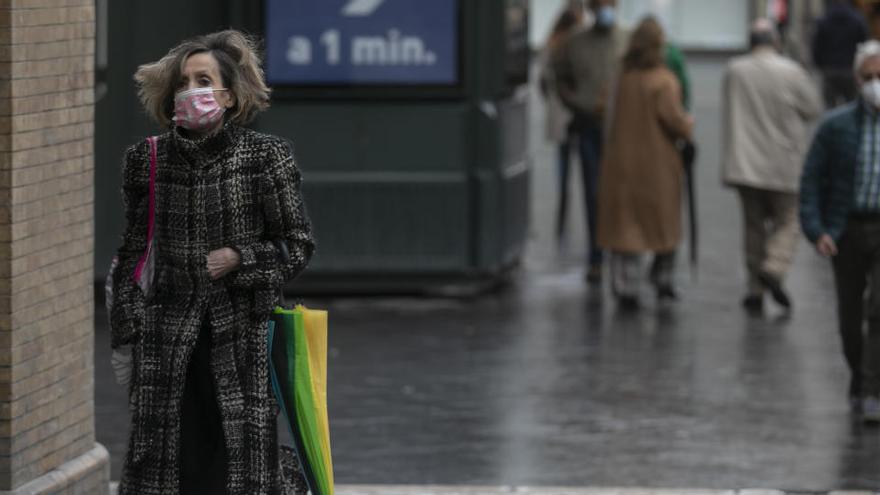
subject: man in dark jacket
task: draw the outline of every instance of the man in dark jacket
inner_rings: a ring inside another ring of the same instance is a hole
[[[814,63],[822,74],[823,94],[827,107],[831,108],[853,100],[856,95],[856,85],[851,71],[856,45],[868,39],[868,28],[863,16],[852,4],[851,0],[830,0],[826,13],[818,20],[812,44],[812,54]]]
[[[553,65],[557,80],[557,90],[561,100],[574,115],[572,124],[578,139],[583,172],[585,211],[589,236],[587,280],[594,285],[600,282],[603,254],[597,243],[597,205],[599,166],[601,160],[602,126],[609,90],[609,85],[614,78],[628,41],[629,33],[617,24],[616,0],[591,0],[589,4],[596,18],[595,24],[589,29],[573,34],[559,52]]]
[[[866,422],[880,422],[880,42],[872,40],[859,45],[855,58],[855,76],[861,96],[854,102],[831,111],[819,126],[806,160],[801,181],[800,215],[803,231],[821,255],[832,260],[837,296],[839,326],[845,357],[851,372],[849,395],[854,410],[860,410]],[[863,331],[867,320],[867,334]]]

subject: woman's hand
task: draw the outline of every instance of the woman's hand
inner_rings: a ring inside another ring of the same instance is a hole
[[[838,249],[836,244],[829,234],[822,234],[816,243],[816,248],[819,253],[823,256],[828,258],[836,256],[838,253]]]
[[[240,264],[240,257],[238,251],[227,247],[209,252],[207,258],[207,269],[211,279],[216,280],[237,269]]]

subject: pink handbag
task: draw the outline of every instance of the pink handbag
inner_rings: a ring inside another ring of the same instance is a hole
[[[148,198],[148,212],[147,241],[145,251],[138,262],[132,277],[144,293],[148,294],[152,287],[155,262],[157,251],[155,235],[155,185],[157,162],[157,137],[152,136],[147,139],[150,145],[150,164]],[[131,378],[132,364],[131,345],[125,345],[113,350],[111,358],[111,364],[115,374],[117,383],[123,386],[127,386]],[[105,302],[108,318],[112,311],[114,297],[113,288],[113,276],[118,264],[118,257],[113,257],[105,282]]]
[[[147,139],[150,145],[150,164],[148,196],[148,218],[146,247],[135,268],[132,279],[141,289],[145,295],[149,293],[152,285],[157,249],[155,235],[155,180],[157,164],[157,136],[152,136]],[[105,302],[107,314],[111,314],[114,296],[113,291],[113,276],[118,264],[118,258],[114,256],[111,262],[105,282]]]

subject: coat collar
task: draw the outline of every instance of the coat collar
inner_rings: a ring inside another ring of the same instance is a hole
[[[866,117],[875,117],[880,115],[880,110],[873,107],[868,103],[859,95],[858,100],[857,113],[857,119],[862,120]]]
[[[179,128],[172,129],[171,135],[175,151],[191,165],[201,168],[205,167],[213,162],[229,148],[236,140],[241,128],[227,121],[219,131],[211,135],[194,139],[184,136]]]

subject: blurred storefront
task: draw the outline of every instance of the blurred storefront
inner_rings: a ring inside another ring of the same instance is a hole
[[[741,50],[747,45],[747,27],[754,8],[753,2],[722,0],[619,0],[620,15],[624,24],[633,25],[644,15],[652,14],[658,17],[673,41],[685,49],[714,50]],[[537,48],[544,41],[556,14],[572,0],[531,0],[532,10],[532,31],[531,40],[533,48]]]
[[[759,16],[771,17],[779,23],[785,39],[785,50],[796,59],[806,63],[809,58],[808,47],[814,21],[823,11],[825,0],[755,0],[741,1],[719,0],[618,0],[621,17],[625,24],[634,25],[643,15],[650,14],[657,16],[668,32],[670,39],[685,50],[708,52],[733,52],[746,50],[748,46],[748,32],[750,21]],[[539,47],[545,38],[556,15],[571,0],[532,0],[532,29],[531,40],[533,49]],[[863,4],[873,3],[878,0],[862,0]]]
[[[303,283],[326,290],[410,291],[462,281],[493,282],[518,263],[527,241],[530,167],[526,144],[526,90],[529,57],[528,36],[528,0],[424,0],[311,0],[137,1],[121,3],[102,1],[99,10],[115,21],[106,25],[106,39],[99,41],[99,86],[103,89],[96,112],[97,277],[108,264],[122,226],[118,189],[120,160],[124,147],[159,131],[142,114],[131,78],[138,65],[158,59],[172,46],[188,37],[232,26],[265,38],[267,80],[274,89],[272,108],[255,122],[253,128],[292,139],[304,177],[304,190],[319,247]]]
[[[743,49],[748,43],[747,32],[750,15],[750,5],[745,1],[713,0],[622,0],[620,4],[621,16],[626,24],[633,25],[647,13],[655,14],[670,35],[670,39],[682,48],[688,50],[719,50],[726,51]]]

